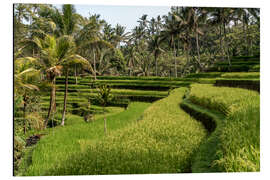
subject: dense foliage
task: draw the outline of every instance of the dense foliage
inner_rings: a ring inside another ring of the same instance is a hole
[[[252,126],[256,130],[251,130],[255,139],[252,146],[246,148],[249,139],[243,141],[243,148],[237,148],[232,136],[225,134],[231,132],[229,119],[237,119],[239,129],[244,123],[240,118],[251,119],[238,109],[234,114],[231,110],[233,101],[248,111],[253,105],[255,110],[250,111],[250,116],[258,118],[258,95],[252,94],[245,99],[247,91],[235,92],[229,88],[221,89],[224,94],[220,95],[215,86],[191,85],[196,83],[249,88],[259,90],[260,68],[260,11],[256,8],[214,8],[192,7],[172,7],[169,13],[149,19],[147,13],[138,18],[138,25],[128,33],[125,27],[118,24],[114,27],[101,18],[99,14],[90,14],[86,18],[76,12],[75,6],[67,4],[58,9],[52,5],[42,4],[14,4],[14,174],[23,173],[27,175],[60,174],[87,174],[86,169],[91,168],[91,174],[122,173],[189,172],[192,154],[205,136],[204,130],[198,122],[191,118],[178,107],[185,88],[191,87],[190,100],[195,104],[218,111],[228,116],[221,147],[230,142],[235,146],[232,153],[228,151],[216,162],[227,171],[257,171],[259,150],[257,140],[258,130],[257,124]],[[104,117],[104,130],[115,123],[115,129],[123,126],[134,120],[142,119],[143,121],[120,132],[97,143],[86,143],[84,153],[73,147],[85,141],[77,137],[86,137],[88,132],[93,130],[93,137],[102,131],[100,117]],[[36,134],[40,137],[48,134],[36,149],[26,147],[32,136]],[[67,153],[70,160],[85,163],[84,169],[77,164],[62,165],[67,159],[63,158]],[[247,165],[233,164],[232,158],[243,161],[240,156],[247,155]],[[84,118],[87,123],[89,117],[97,127],[83,124],[70,123],[76,120],[80,121]],[[139,117],[149,104],[162,98],[146,111],[143,118]],[[73,158],[67,151],[73,150],[83,156]],[[199,98],[201,92],[194,90],[194,86],[208,93]],[[104,165],[104,169],[94,166],[100,159]],[[239,133],[246,137],[246,132],[240,129]],[[122,138],[126,140],[123,144],[119,143]],[[127,149],[127,153],[121,151],[123,147]],[[123,164],[121,153],[127,164]],[[119,113],[115,116],[110,116],[110,113]],[[161,161],[165,164],[159,165],[156,161]],[[126,111],[119,114],[124,106]],[[110,154],[109,158],[100,153]],[[133,162],[138,156],[142,159]],[[241,104],[247,100],[249,105]],[[67,149],[61,149],[64,143]],[[190,134],[190,142],[186,139]],[[109,165],[113,165],[113,169],[109,169]],[[69,137],[74,133],[75,137]],[[141,101],[136,103],[131,101]],[[110,122],[113,118],[115,122]]]

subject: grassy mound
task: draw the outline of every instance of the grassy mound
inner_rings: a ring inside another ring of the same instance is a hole
[[[66,161],[64,161],[47,171],[45,175],[64,175],[103,174],[125,174],[166,173],[190,172],[190,166],[191,158],[195,149],[198,148],[201,142],[206,137],[206,131],[201,123],[192,118],[178,106],[186,90],[184,87],[173,91],[170,96],[156,102],[145,111],[141,120],[137,123],[115,133],[94,144],[90,144],[83,153],[75,154]]]
[[[222,123],[217,126],[218,146],[216,152],[217,159],[212,162],[212,166],[217,166],[220,171],[232,172],[259,171],[260,169],[260,97],[258,93],[253,91],[236,88],[216,87],[209,85],[195,84],[191,86],[191,90],[189,100],[193,103],[212,110],[218,111],[227,116]]]
[[[45,175],[48,170],[58,166],[59,163],[64,161],[72,157],[79,155],[88,145],[93,143],[99,140],[104,136],[103,121],[103,115],[96,115],[96,120],[91,123],[85,123],[82,117],[77,116],[73,115],[68,115],[66,122],[66,126],[62,127],[57,127],[53,130],[48,128],[48,135],[41,139],[36,146],[31,154],[31,163],[27,165],[27,162],[23,162],[25,163],[21,170],[22,175],[31,176],[41,175]],[[121,112],[118,107],[118,111],[110,111],[107,118],[107,133],[109,134],[116,130],[124,127],[135,122],[140,119],[141,115],[146,108],[151,104],[148,103],[134,102],[129,105],[128,110]]]

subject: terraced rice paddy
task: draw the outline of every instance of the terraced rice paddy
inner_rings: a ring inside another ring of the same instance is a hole
[[[212,72],[199,75],[191,75],[187,79],[162,80],[162,78],[148,78],[151,80],[132,78],[101,77],[95,84],[90,78],[78,78],[77,85],[74,78],[69,78],[67,110],[68,114],[65,127],[48,128],[45,132],[46,136],[34,147],[28,150],[20,169],[20,175],[79,175],[102,174],[138,174],[161,173],[200,172],[231,172],[260,171],[259,114],[259,92],[236,88],[222,87],[215,87],[214,83],[219,79],[255,80],[260,77],[258,73],[216,73]],[[97,96],[99,90],[93,86],[103,83],[109,84],[112,88],[111,93],[115,98],[126,99],[127,110],[121,107],[121,103],[113,107],[108,107],[104,109],[93,101]],[[57,87],[56,98],[57,110],[56,119],[61,114],[64,92],[63,77],[57,79]],[[90,108],[95,115],[95,120],[91,123],[84,123],[81,111],[89,106],[89,98],[91,103]],[[41,106],[46,111],[49,105],[49,93],[44,93]],[[107,117],[108,134],[104,134],[103,116]],[[147,89],[136,89],[138,85]],[[118,89],[116,84],[124,86]],[[167,87],[163,89],[159,87]]]

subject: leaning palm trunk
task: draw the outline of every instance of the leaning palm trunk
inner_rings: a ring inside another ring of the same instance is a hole
[[[66,107],[67,101],[68,87],[68,70],[67,68],[65,79],[65,87],[64,102],[63,109],[62,118],[61,125],[64,126],[65,120]]]
[[[52,84],[50,98],[50,104],[48,114],[46,119],[45,120],[44,124],[44,128],[46,128],[52,112],[54,111],[55,107],[55,81],[56,77],[54,75],[52,82],[51,80]]]

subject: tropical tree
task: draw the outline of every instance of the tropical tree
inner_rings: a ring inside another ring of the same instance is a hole
[[[31,92],[36,91],[40,90],[39,89],[35,82],[39,82],[39,73],[40,73],[36,68],[35,70],[34,66],[36,62],[36,59],[32,57],[20,57],[21,53],[22,53],[22,49],[19,49],[14,55],[14,84],[15,100],[17,97],[15,96],[22,96],[23,98],[23,109],[24,129],[24,135],[26,132],[26,113],[28,102],[29,97],[31,93]]]
[[[167,41],[169,42],[169,46],[173,49],[174,55],[174,61],[175,77],[177,77],[177,68],[176,47],[176,41],[179,36],[182,32],[183,31],[183,27],[179,26],[180,25],[176,20],[177,16],[176,15],[169,12],[168,16],[164,16],[165,22],[163,31],[161,31],[161,37],[162,41]]]
[[[159,55],[163,52],[165,51],[161,48],[161,44],[162,42],[160,36],[154,35],[155,36],[151,36],[151,38],[148,44],[149,51],[153,53],[155,62],[155,76],[158,76],[158,67],[157,62]]]
[[[48,114],[45,120],[44,125],[45,129],[47,126],[48,121],[50,118],[51,114],[55,111],[56,107],[55,98],[55,90],[56,92],[55,86],[56,76],[60,75],[64,67],[68,66],[72,63],[78,63],[82,62],[86,63],[88,61],[87,60],[80,56],[74,53],[75,44],[71,36],[62,36],[58,38],[54,36],[50,35],[45,35],[47,36],[43,39],[38,38],[34,38],[33,42],[37,45],[40,50],[41,54],[40,53],[39,64],[41,69],[45,72],[46,72],[48,82],[51,84],[50,103],[49,107]],[[66,88],[65,92],[67,92],[67,85]],[[64,113],[66,111],[63,111],[63,115]],[[65,94],[65,98],[66,100],[66,96]]]
[[[208,8],[207,11],[209,12],[209,16],[208,21],[211,25],[215,26],[215,25],[219,27],[219,31],[220,47],[222,54],[222,60],[224,60],[224,56],[227,56],[228,62],[230,66],[231,64],[230,59],[226,51],[228,51],[225,49],[228,49],[226,42],[226,26],[231,22],[229,21],[233,20],[233,9],[229,8]]]

